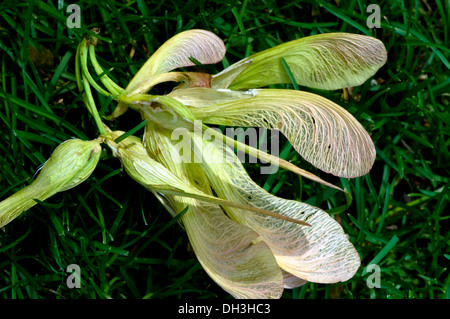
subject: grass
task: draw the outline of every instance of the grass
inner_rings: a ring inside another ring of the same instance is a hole
[[[366,24],[366,2],[358,0],[325,1],[319,0],[279,2],[271,1],[109,1],[76,1],[81,8],[82,28],[67,29],[66,20],[72,12],[66,12],[63,2],[37,1],[5,1],[0,3],[0,198],[5,198],[30,183],[37,170],[60,142],[73,137],[91,139],[97,136],[95,124],[84,106],[76,85],[74,58],[77,46],[83,34],[99,27],[101,40],[96,49],[99,61],[115,81],[124,87],[150,54],[177,32],[194,28],[210,30],[226,41],[227,55],[223,62],[211,67],[218,71],[246,56],[287,41],[313,34],[329,32],[349,32],[375,36],[384,42],[389,54],[387,63],[375,76],[375,86],[370,80],[353,90],[354,99],[342,100],[342,91],[318,92],[345,107],[366,127],[376,145],[377,158],[370,175],[350,180],[327,176],[306,164],[285,140],[280,152],[283,157],[350,191],[351,197],[281,170],[273,175],[259,175],[259,165],[247,165],[248,170],[257,183],[274,194],[311,203],[329,211],[341,224],[361,256],[362,266],[352,279],[344,283],[329,285],[310,283],[284,293],[283,298],[318,299],[338,298],[359,299],[449,299],[450,234],[449,229],[450,124],[449,99],[450,86],[449,57],[450,5],[448,1],[377,1],[381,11],[381,29],[369,29]],[[95,172],[85,183],[67,192],[60,193],[29,210],[0,231],[0,299],[195,298],[229,298],[227,294],[206,275],[193,254],[183,229],[159,204],[156,199],[122,172],[119,161],[105,151]],[[135,128],[141,121],[136,112],[128,112],[111,125],[126,131]],[[70,264],[79,264],[81,271],[81,289],[69,289],[66,284]],[[94,95],[102,116],[110,114],[116,105],[112,100]],[[379,288],[369,288],[367,283],[373,279],[370,264],[378,266],[381,272]]]

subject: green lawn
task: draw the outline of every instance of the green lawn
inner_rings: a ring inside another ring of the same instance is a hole
[[[375,299],[398,298],[433,299],[450,298],[450,231],[449,196],[450,158],[450,2],[445,0],[425,1],[370,1],[379,5],[381,15],[380,28],[369,28],[366,21],[373,12],[365,12],[369,1],[352,0],[330,1],[184,1],[76,1],[81,9],[81,28],[67,28],[68,13],[62,1],[6,1],[0,2],[0,199],[4,199],[30,183],[38,169],[61,142],[73,137],[92,140],[99,133],[79,94],[75,74],[75,52],[83,34],[94,28],[100,28],[100,40],[96,48],[99,61],[111,78],[124,88],[152,52],[176,33],[193,28],[210,30],[224,40],[228,52],[222,63],[207,68],[213,73],[251,54],[291,40],[319,33],[344,32],[372,35],[383,41],[388,51],[388,61],[371,80],[352,90],[353,98],[344,101],[342,91],[322,91],[300,88],[318,93],[343,106],[357,118],[371,135],[377,150],[377,160],[368,176],[354,179],[340,179],[321,172],[304,161],[284,139],[280,151],[282,157],[351,192],[351,197],[283,170],[271,175],[259,175],[259,164],[246,164],[246,168],[257,183],[278,196],[307,202],[325,209],[339,221],[360,255],[362,265],[356,275],[348,282],[329,285],[310,283],[284,293],[283,298],[325,299],[330,298]],[[0,230],[0,299],[61,298],[70,299],[119,298],[230,298],[227,294],[206,275],[193,253],[184,230],[165,210],[153,196],[122,172],[120,162],[106,149],[97,168],[86,182],[69,191],[61,193],[34,207]],[[130,111],[107,125],[127,131],[141,122],[139,114]],[[67,266],[77,264],[81,270],[81,289],[69,289]],[[116,101],[94,94],[101,115],[108,115],[115,109]],[[365,267],[370,264],[379,266],[380,286],[369,288],[375,273]],[[29,49],[41,46],[41,51]]]

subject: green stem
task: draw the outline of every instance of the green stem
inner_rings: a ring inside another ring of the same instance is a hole
[[[80,61],[82,42],[80,42],[77,48],[75,60],[75,70],[76,80],[78,88],[78,89],[81,93],[83,91],[82,76],[81,72],[82,73],[80,65]]]
[[[99,129],[100,135],[104,136],[108,136],[110,134],[108,134],[99,114],[96,107],[88,81],[83,81],[83,85],[85,93],[85,102],[90,112],[93,117],[98,129]]]
[[[100,93],[105,96],[108,96],[113,94],[109,92],[104,89],[97,84],[90,74],[87,64],[87,59],[88,51],[87,44],[85,40],[83,40],[80,45],[80,49],[79,53],[81,65],[82,73],[83,75],[94,88]]]
[[[104,125],[97,110],[92,94],[90,87],[90,82],[85,79],[90,76],[87,70],[86,47],[86,42],[83,40],[79,45],[77,49],[75,63],[75,69],[77,85],[80,92],[83,92],[82,98],[88,110],[93,117],[97,127],[101,135],[108,135]]]
[[[98,62],[96,58],[95,51],[95,47],[96,46],[93,45],[89,46],[89,56],[91,60],[92,65],[99,76],[101,75],[100,79],[105,87],[110,91],[114,98],[116,98],[120,96],[124,90],[123,88],[122,88],[113,81],[110,77],[106,75],[103,69]]]
[[[93,111],[91,110],[91,106],[89,102],[87,96],[85,91],[84,93],[83,77],[83,73],[80,63],[81,65],[81,53],[84,41],[81,41],[77,48],[75,63],[75,70],[77,86],[82,96],[83,101],[88,110],[91,115],[93,115]]]

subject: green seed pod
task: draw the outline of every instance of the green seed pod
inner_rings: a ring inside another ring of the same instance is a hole
[[[177,191],[184,188],[182,182],[160,163],[149,157],[149,156],[140,138],[133,136],[129,136],[118,144],[116,144],[113,140],[107,139],[107,143],[113,151],[114,155],[119,158],[120,158],[127,174],[136,181],[145,187],[151,190],[161,191],[165,190],[170,192],[170,190]],[[115,131],[110,133],[114,140],[125,132],[119,131]]]
[[[41,168],[37,177],[30,185],[22,189],[4,200],[0,204],[0,227],[4,226],[23,212],[34,206],[39,201],[43,201],[57,193],[63,191],[70,189],[78,185],[87,179],[91,174],[98,163],[101,151],[100,140],[84,141],[77,139],[71,139],[60,144],[55,150],[52,155]]]

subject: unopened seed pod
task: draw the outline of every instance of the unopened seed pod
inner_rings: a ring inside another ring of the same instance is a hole
[[[57,193],[63,191],[70,189],[78,185],[87,179],[91,174],[98,163],[101,151],[100,140],[84,141],[77,139],[72,139],[64,142],[58,146],[50,157],[41,168],[37,177],[32,183],[4,200],[0,202],[0,227],[3,227],[26,210],[37,204],[36,200],[43,201]]]
[[[128,175],[136,181],[145,187],[154,190],[178,190],[184,188],[178,184],[181,182],[165,167],[160,163],[151,158],[148,154],[143,144],[141,139],[135,136],[129,136],[118,144],[117,144],[111,140],[107,140],[107,143],[113,151],[115,156],[120,158]],[[110,133],[113,139],[117,138],[125,132],[119,131],[115,131]]]

